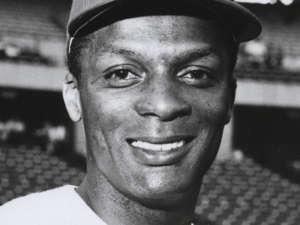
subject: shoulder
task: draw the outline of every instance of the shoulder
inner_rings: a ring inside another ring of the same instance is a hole
[[[73,186],[69,185],[63,187],[39,193],[31,194],[30,195],[13,200],[0,207],[0,218],[1,224],[6,225],[29,224],[33,225],[40,224],[49,224],[46,221],[54,222],[56,218],[54,217],[60,216],[66,214],[67,210],[73,207],[74,198],[76,198],[76,194]]]

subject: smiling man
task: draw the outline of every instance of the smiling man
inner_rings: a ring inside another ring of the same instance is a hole
[[[68,186],[39,194],[35,194],[7,204],[5,212],[9,212],[10,205],[23,204],[22,224],[57,224],[72,225],[81,224],[135,225],[188,225],[197,223],[194,211],[203,176],[213,161],[218,151],[224,126],[230,121],[234,100],[236,83],[232,74],[236,60],[239,42],[251,40],[260,34],[261,28],[259,21],[248,11],[237,4],[227,0],[163,0],[157,1],[119,0],[74,0],[70,17],[69,27],[68,60],[70,72],[67,76],[64,86],[64,99],[70,116],[74,122],[83,119],[87,142],[87,176],[78,188]]]

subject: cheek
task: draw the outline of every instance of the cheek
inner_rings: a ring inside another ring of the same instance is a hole
[[[112,93],[109,93],[105,91],[98,91],[93,89],[89,91],[85,91],[85,95],[83,95],[83,116],[88,146],[88,151],[99,169],[103,171],[106,170],[113,170],[113,168],[121,167],[123,168],[122,164],[126,161],[127,154],[125,154],[127,147],[127,143],[125,139],[127,132],[131,130],[131,125],[134,118],[131,103],[128,99],[126,100],[126,96],[116,96]]]
[[[83,116],[88,120],[86,124],[90,127],[96,129],[100,127],[106,133],[111,133],[116,131],[127,119],[129,111],[128,109],[129,105],[128,101],[125,101],[120,98],[111,97],[107,95],[91,91],[91,92],[86,95],[86,99],[83,100],[84,104]]]
[[[229,92],[226,87],[216,90],[212,89],[211,91],[200,93],[194,97],[192,102],[193,106],[193,112],[195,117],[199,124],[199,128],[204,126],[208,128],[213,128],[211,129],[217,128],[220,126],[225,125],[228,111],[229,109]]]
[[[198,136],[196,144],[197,146],[194,150],[193,155],[195,157],[190,160],[201,161],[195,164],[202,165],[207,159],[208,155],[213,158],[217,151],[221,139],[223,128],[226,123],[227,116],[229,108],[229,95],[226,90],[222,91],[219,90],[218,93],[213,92],[201,95],[202,98],[194,99],[193,103],[194,115],[194,121],[198,124],[190,124],[189,127],[192,127],[197,130]]]
[[[116,168],[123,168],[120,170],[125,170],[126,165],[124,163],[125,159],[123,153],[124,144],[125,142],[122,138],[130,120],[129,103],[121,98],[116,98],[102,92],[98,92],[92,89],[90,92],[86,91],[82,98],[83,106],[83,117],[88,147],[88,155],[99,170],[104,174],[111,174],[112,176],[119,177],[117,180],[120,180],[119,173],[117,172]]]

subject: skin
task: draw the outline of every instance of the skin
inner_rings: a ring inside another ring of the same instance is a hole
[[[82,53],[82,77],[79,82],[70,74],[67,78],[68,82],[64,88],[64,96],[67,108],[72,119],[77,121],[83,118],[87,141],[87,177],[78,189],[78,193],[93,210],[108,224],[191,224],[198,194],[201,186],[202,178],[213,161],[217,153],[221,139],[224,125],[230,120],[235,91],[230,84],[230,77],[232,72],[229,68],[229,50],[224,38],[227,34],[220,28],[213,24],[196,18],[185,16],[153,16],[123,20],[101,29],[94,33],[91,41]],[[186,143],[180,150],[169,153],[144,153],[142,149],[132,146],[132,140],[140,140],[152,143],[168,143],[178,139],[184,139]]]

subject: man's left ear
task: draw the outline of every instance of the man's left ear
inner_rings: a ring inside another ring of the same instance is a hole
[[[235,100],[237,84],[236,82],[236,78],[232,75],[231,74],[231,78],[229,82],[229,88],[230,94],[229,99],[230,97],[229,102],[229,106],[226,118],[225,124],[228,124],[230,122],[233,112],[233,108]]]
[[[77,80],[72,74],[68,73],[66,76],[66,77],[63,84],[63,96],[66,107],[69,115],[71,119],[75,122],[77,122],[81,120],[82,116],[82,110],[80,98],[80,94],[78,88],[78,84]]]

